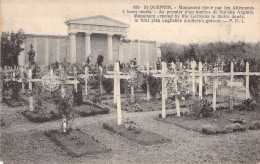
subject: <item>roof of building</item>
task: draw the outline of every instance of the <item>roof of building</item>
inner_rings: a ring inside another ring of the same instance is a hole
[[[86,17],[82,18],[72,19],[65,22],[65,24],[87,24],[94,25],[111,26],[123,27],[127,28],[131,26],[123,22],[107,17],[103,15],[98,15],[96,16]]]

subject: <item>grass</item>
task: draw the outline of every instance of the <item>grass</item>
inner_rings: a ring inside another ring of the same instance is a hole
[[[127,129],[123,126],[125,125],[118,125],[114,123],[103,123],[103,128],[109,131],[117,134],[129,140],[137,143],[141,145],[146,146],[155,144],[171,142],[171,140],[160,135],[152,132],[146,131],[142,129],[137,133],[136,131]]]
[[[52,130],[50,131],[46,131],[44,134],[48,137],[69,154],[70,156],[75,157],[80,157],[87,154],[95,154],[109,152],[110,150],[100,144],[99,141],[95,140],[94,139],[94,138],[87,134],[86,134],[79,130],[73,130],[67,133],[64,133],[56,130]]]

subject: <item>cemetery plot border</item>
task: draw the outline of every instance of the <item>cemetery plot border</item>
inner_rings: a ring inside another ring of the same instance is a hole
[[[99,141],[94,139],[93,137],[88,134],[82,132],[82,131],[78,129],[76,130],[72,130],[65,133],[55,130],[48,131],[44,132],[44,134],[64,150],[72,157],[80,157],[89,154],[94,155],[100,153],[107,153],[111,151],[111,149],[109,149],[99,143]]]
[[[17,107],[24,105],[25,100],[21,99],[19,100],[21,101],[14,101],[11,99],[9,99],[3,98],[3,102],[9,106],[10,107],[14,107],[12,108]]]
[[[38,113],[34,111],[33,111],[26,110],[22,112],[22,115],[28,119],[30,121],[36,123],[41,123],[57,120],[61,119],[61,116],[59,114],[52,112],[45,114]]]
[[[260,121],[259,114],[260,116],[260,111],[258,110],[247,112],[247,114],[240,114],[245,112],[243,110],[243,112],[236,110],[230,111],[230,110],[226,108],[227,109],[217,110],[212,117],[202,118],[196,119],[190,116],[177,117],[176,114],[167,114],[167,117],[165,118],[156,117],[155,120],[164,122],[165,123],[174,125],[184,129],[193,131],[205,134],[209,134],[213,135],[218,134],[225,134],[240,131],[244,131],[249,129],[253,129],[252,126],[253,122]]]
[[[99,105],[88,102],[82,102],[84,103],[80,106],[74,107],[74,109],[78,115],[80,115],[82,117],[92,116],[100,114],[108,114],[109,112],[109,108],[99,106]]]
[[[148,131],[141,129],[140,131],[130,130],[126,128],[125,129],[125,125],[118,125],[114,123],[103,123],[103,128],[111,132],[121,136],[127,139],[143,146],[147,146],[157,144],[159,144],[171,142],[171,140],[158,134]]]

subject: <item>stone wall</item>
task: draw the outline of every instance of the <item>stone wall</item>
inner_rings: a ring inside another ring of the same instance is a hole
[[[63,62],[65,57],[70,62],[70,43],[69,36],[51,35],[39,35],[27,34],[26,39],[24,45],[25,50],[21,52],[19,59],[20,65],[28,65],[28,53],[30,49],[30,45],[32,44],[36,53],[36,62],[41,65],[44,65],[58,61],[59,62]],[[119,61],[122,63],[126,63],[131,59],[136,58],[136,60],[140,59],[139,63],[142,65],[146,64],[147,60],[149,61],[150,65],[154,65],[157,60],[158,52],[158,46],[155,41],[150,41],[138,40],[132,41],[128,43],[120,43],[120,36],[114,34],[112,41],[113,63]],[[90,38],[91,46],[91,50],[90,59],[91,63],[95,64],[98,55],[104,55],[104,64],[108,64],[108,50],[107,36],[103,34],[92,34]],[[76,52],[77,56],[76,58],[76,62],[81,63],[85,63],[85,37],[84,33],[76,33]]]

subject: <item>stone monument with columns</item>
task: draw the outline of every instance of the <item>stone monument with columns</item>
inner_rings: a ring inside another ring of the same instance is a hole
[[[134,40],[126,43],[122,41],[127,35],[127,30],[130,26],[127,24],[101,15],[89,17],[69,20],[65,22],[68,28],[68,36],[54,35],[46,35],[26,34],[26,38],[24,45],[25,50],[19,55],[19,65],[24,65],[28,64],[28,54],[31,43],[36,53],[35,59],[37,64],[43,65],[47,65],[54,62],[62,62],[66,57],[66,60],[72,63],[84,63],[89,58],[91,63],[95,64],[98,56],[101,55],[105,58],[103,64],[108,65],[115,63],[116,61],[125,62],[129,61],[131,59],[136,58],[138,64],[149,62],[151,64],[155,63],[158,56],[160,57],[160,50],[157,42],[153,41],[138,40]]]

